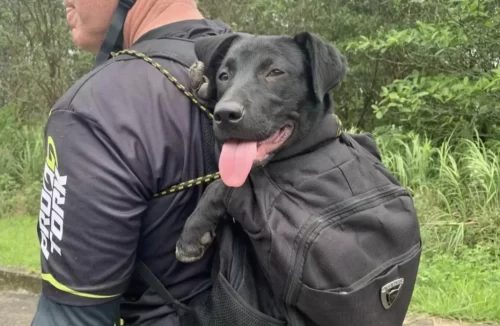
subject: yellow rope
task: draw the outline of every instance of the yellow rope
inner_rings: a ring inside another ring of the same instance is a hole
[[[149,57],[142,53],[132,50],[122,50],[112,55],[116,56],[122,54],[126,54],[134,56],[139,58],[143,60],[151,65],[157,69],[164,75],[186,96],[194,103],[204,112],[209,116],[209,118],[213,119],[213,115],[207,108],[200,104],[198,100],[194,96],[191,92],[187,91],[185,86],[178,82],[178,81],[175,77],[171,75],[169,71],[161,66],[159,63],[154,61]]]
[[[187,88],[178,81],[175,77],[171,75],[169,71],[161,66],[160,64],[144,54],[133,50],[122,50],[112,54],[115,57],[121,54],[126,54],[134,56],[143,60],[158,70],[164,75],[187,97],[205,113],[207,114],[210,119],[213,119],[213,114],[196,99],[192,93],[186,90]],[[179,192],[197,185],[207,184],[220,178],[219,172],[215,173],[193,179],[170,186],[163,190],[153,195],[155,198],[171,194],[177,192]]]
[[[164,190],[156,194],[154,194],[154,197],[157,197],[167,195],[172,193],[179,192],[188,188],[190,188],[196,185],[206,184],[211,182],[220,178],[220,176],[218,172],[217,173],[208,175],[194,179],[189,180],[173,186],[169,187],[168,190]]]

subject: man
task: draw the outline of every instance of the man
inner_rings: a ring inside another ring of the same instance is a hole
[[[165,196],[155,196],[170,186],[205,175],[201,127],[202,113],[160,72],[142,60],[108,60],[111,50],[130,47],[152,39],[165,38],[195,39],[204,36],[231,32],[228,27],[220,22],[203,19],[194,0],[71,0],[65,0],[68,21],[74,43],[82,50],[99,52],[95,69],[72,86],[54,106],[45,129],[46,156],[38,231],[40,241],[43,290],[32,326],[113,325],[119,316],[126,325],[179,325],[177,313],[160,298],[136,273],[135,264],[139,259],[148,266],[174,297],[184,303],[210,288],[210,255],[195,264],[182,264],[175,259],[175,245],[185,220],[193,210],[204,188],[196,187]],[[189,83],[186,67],[172,60],[158,59],[160,63],[185,86]]]

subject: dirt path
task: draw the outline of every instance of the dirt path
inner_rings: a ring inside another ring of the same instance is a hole
[[[31,294],[15,292],[0,292],[0,326],[30,326],[37,304],[38,296]],[[476,324],[474,325],[457,323],[436,318],[424,318],[412,316],[409,316],[405,326],[467,326],[486,326],[486,324]]]
[[[0,326],[29,326],[36,308],[38,296],[32,294],[7,292],[0,292]]]

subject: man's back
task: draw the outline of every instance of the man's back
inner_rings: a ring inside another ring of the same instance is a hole
[[[46,325],[46,315],[60,314],[59,325],[78,324],[107,325],[115,313],[118,301],[123,299],[121,316],[128,325],[176,325],[176,314],[134,272],[134,264],[137,259],[144,261],[161,280],[174,297],[184,302],[210,287],[209,267],[211,255],[196,264],[181,264],[175,258],[175,245],[185,220],[195,207],[203,188],[195,187],[176,193],[162,193],[170,186],[205,175],[201,126],[202,114],[177,87],[155,68],[141,60],[129,60],[111,60],[96,69],[73,86],[55,105],[46,128],[47,153],[39,223],[39,234],[42,250],[43,293],[48,300],[41,301],[34,325]],[[229,32],[228,26],[204,20],[191,20],[170,24],[145,34],[138,42],[165,37],[193,39],[207,35]],[[189,86],[187,68],[172,60],[155,59],[184,85]],[[88,306],[84,317],[76,307]]]

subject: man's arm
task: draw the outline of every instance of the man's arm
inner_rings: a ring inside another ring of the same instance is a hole
[[[138,162],[130,162],[131,150],[140,150],[133,135],[123,133],[119,140],[113,139],[94,121],[78,113],[68,110],[57,110],[52,113],[46,128],[45,135],[46,154],[38,226],[38,233],[41,247],[42,287],[43,293],[32,326],[87,325],[113,325],[118,315],[120,295],[124,292],[134,268],[136,249],[140,233],[141,217],[147,206],[148,191],[143,185],[140,175],[133,166]]]

